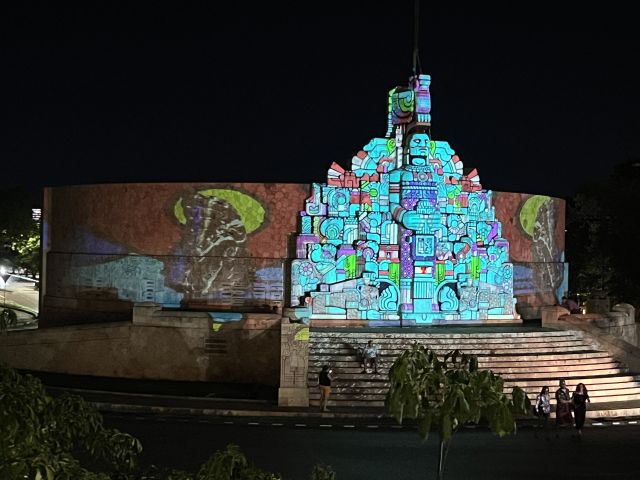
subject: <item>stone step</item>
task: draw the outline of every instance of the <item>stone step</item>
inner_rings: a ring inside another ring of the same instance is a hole
[[[338,396],[331,396],[329,405],[333,405],[354,406],[384,406],[386,394],[368,394],[364,393],[358,394],[347,394],[343,393]],[[598,402],[602,403],[607,402],[622,402],[640,400],[640,393],[631,394],[609,395],[590,395],[593,403]],[[319,392],[314,393],[310,392],[309,396],[310,404],[317,404],[319,397]],[[535,401],[536,394],[528,394],[530,401]],[[556,403],[553,399],[551,403]]]
[[[545,363],[557,361],[574,361],[578,362],[585,361],[597,361],[601,359],[611,359],[610,355],[606,352],[600,351],[590,351],[588,352],[576,352],[556,354],[552,353],[539,353],[515,355],[478,355],[477,357],[481,365],[489,363],[500,362],[536,362]],[[338,355],[327,355],[309,354],[309,361],[320,362],[343,361],[360,361],[360,357],[354,354]],[[385,354],[384,357],[389,357]]]
[[[564,378],[572,385],[580,383],[574,379],[588,379],[591,377],[598,377],[610,375],[622,375],[628,373],[626,368],[606,368],[604,369],[593,369],[585,371],[572,372],[563,370],[559,372],[527,372],[519,375],[513,374],[501,374],[504,381],[514,383],[518,385],[525,380],[531,380],[538,379],[539,383],[552,387],[557,384],[559,378]],[[362,374],[360,368],[354,373],[343,372],[336,372],[337,381],[363,381],[363,376],[366,375],[369,381],[388,381],[388,375],[386,371],[377,373]],[[308,373],[308,382],[314,385],[317,381],[318,375],[313,373]],[[582,383],[588,385],[588,381]]]
[[[365,345],[370,339],[375,345],[406,344],[432,344],[437,345],[458,344],[462,345],[467,344],[501,344],[510,343],[514,344],[525,343],[556,343],[576,341],[584,341],[585,337],[572,335],[558,336],[553,336],[543,335],[523,337],[451,337],[447,336],[437,337],[404,337],[400,336],[393,338],[387,338],[365,337],[360,338],[348,336],[330,337],[319,337],[314,335],[309,338],[314,343],[345,343],[359,345]]]
[[[568,333],[563,333],[556,335],[550,335],[549,332],[539,332],[537,333],[524,336],[514,335],[509,336],[489,335],[448,335],[444,334],[440,335],[405,335],[399,334],[392,336],[385,336],[381,337],[370,334],[358,336],[350,334],[326,336],[314,334],[310,334],[310,341],[317,343],[330,342],[340,342],[360,344],[366,344],[369,340],[376,344],[380,344],[405,343],[409,344],[416,343],[434,343],[438,344],[457,343],[461,344],[466,343],[491,343],[498,344],[502,343],[551,342],[570,341],[583,340],[588,337],[580,334]]]
[[[538,353],[536,354],[551,353],[583,352],[596,351],[591,345],[583,344],[574,344],[569,346],[547,347],[538,349],[509,347],[501,348],[490,348],[476,347],[472,348],[458,349],[461,353],[478,356],[483,355],[487,356],[499,354],[508,355],[516,355]],[[346,348],[331,346],[322,347],[312,346],[309,351],[310,355],[352,355],[357,354],[356,348]],[[380,355],[388,355],[397,356],[401,354],[409,348],[409,345],[405,348],[383,349],[378,349]],[[442,356],[455,348],[431,348],[438,356]]]
[[[631,383],[635,383],[640,385],[640,377],[632,375],[617,375],[613,376],[593,376],[587,377],[585,376],[572,378],[568,385],[570,389],[579,383],[583,383],[588,386],[587,388],[592,385],[603,386],[603,388],[610,388],[606,385],[613,385]],[[522,380],[518,382],[511,380],[505,380],[504,385],[511,388],[515,385],[523,387],[536,387],[541,388],[544,386],[548,386],[552,389],[557,389],[558,380],[554,378],[554,382],[550,384],[548,379],[532,379],[528,380]],[[612,386],[611,388],[616,388]]]
[[[486,361],[483,356],[478,358],[478,364],[479,368],[485,370],[499,368],[523,368],[534,369],[539,366],[554,367],[560,366],[569,367],[573,369],[584,370],[589,368],[593,365],[616,364],[620,363],[610,357],[581,358],[552,360],[536,359],[532,360],[517,356],[512,359],[497,361]],[[351,367],[363,364],[358,357],[353,355],[337,355],[333,357],[326,355],[311,355],[309,358],[309,370],[313,371],[321,369],[323,365],[330,364],[333,369],[344,367]],[[378,357],[378,370],[382,366],[391,367],[396,357],[385,357]]]
[[[375,346],[380,350],[395,349],[407,349],[414,345],[424,346],[433,350],[441,350],[448,351],[458,349],[460,350],[473,348],[492,349],[509,349],[513,348],[528,349],[540,349],[576,345],[580,344],[592,346],[592,342],[582,339],[566,339],[554,341],[549,341],[545,339],[538,341],[531,341],[513,342],[509,341],[495,342],[477,341],[479,340],[461,342],[461,341],[444,340],[440,342],[430,342],[426,341],[414,342],[398,340],[391,342],[375,342]],[[329,339],[326,341],[314,341],[310,344],[311,348],[341,348],[354,349],[366,347],[367,342],[350,342],[343,340]]]
[[[625,383],[590,385],[589,394],[592,397],[597,397],[617,395],[633,395],[640,394],[640,383],[636,382]],[[337,384],[332,387],[333,394],[359,394],[363,393],[370,394],[381,394],[385,395],[390,386],[388,382],[369,382],[371,383],[353,384]],[[529,395],[537,395],[541,389],[535,387],[520,385]],[[504,386],[504,393],[511,393],[513,386]],[[317,385],[309,384],[311,391],[317,390]]]
[[[505,377],[510,377],[514,376],[523,377],[530,374],[551,373],[555,376],[562,375],[568,371],[567,366],[563,365],[538,365],[536,366],[508,367],[486,367],[495,373]],[[610,374],[619,374],[624,368],[617,362],[602,362],[595,364],[577,364],[571,367],[570,373],[574,375],[579,371],[583,375],[591,373],[592,376],[605,373],[594,373],[606,370]],[[337,378],[349,374],[358,374],[363,375],[361,364],[354,362],[350,362],[346,364],[343,362],[330,363],[334,373]],[[309,363],[308,374],[310,378],[316,378],[321,370],[323,363]],[[377,368],[378,374],[387,377],[391,363],[378,363]]]
[[[412,332],[408,330],[406,332],[382,332],[360,331],[326,331],[326,329],[311,329],[310,334],[310,339],[333,338],[343,339],[347,338],[360,339],[365,341],[370,339],[377,341],[385,339],[440,339],[444,338],[449,339],[474,338],[492,340],[504,338],[510,339],[544,337],[563,337],[580,338],[584,336],[582,332],[559,330],[543,330],[512,332],[465,332],[461,333],[431,332]]]
[[[640,381],[637,377],[621,375],[622,376],[602,376],[580,377],[574,378],[567,382],[570,390],[579,383],[584,383],[590,391],[613,390],[640,387]],[[504,382],[504,386],[505,390],[510,391],[514,386],[518,386],[530,392],[539,392],[543,386],[549,386],[553,392],[557,387],[558,380],[554,379],[544,378],[545,379],[529,380],[524,379],[518,380],[508,380]],[[367,378],[367,379],[347,381],[340,380],[334,383],[335,388],[363,388],[388,389],[390,384],[386,378],[374,379],[376,378]],[[311,388],[316,386],[317,382],[310,378],[307,385]]]
[[[389,387],[388,371],[396,358],[415,343],[426,346],[437,353],[440,358],[455,348],[463,353],[477,356],[480,369],[490,369],[504,379],[505,394],[509,395],[514,385],[521,386],[533,402],[543,385],[549,386],[553,392],[557,387],[559,378],[565,378],[570,388],[581,382],[587,385],[593,403],[640,401],[640,377],[628,374],[628,370],[606,352],[598,349],[588,337],[584,337],[582,332],[553,331],[505,332],[462,332],[458,333],[422,332],[391,332],[387,333],[350,331],[316,331],[312,329],[310,341],[308,379],[312,406],[318,400],[317,377],[322,365],[331,364],[336,376],[329,406],[382,407]],[[362,374],[361,360],[356,350],[365,346],[368,340],[372,340],[378,349],[378,374]]]

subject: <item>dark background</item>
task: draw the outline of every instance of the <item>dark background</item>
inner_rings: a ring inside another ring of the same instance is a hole
[[[411,71],[413,40],[413,0],[391,2],[299,3],[294,7],[222,2],[203,8],[157,2],[135,7],[99,2],[83,8],[18,6],[3,7],[0,53],[3,65],[0,80],[0,186],[25,185],[38,197],[41,187],[85,183],[188,181],[314,182],[326,180],[326,171],[333,160],[348,168],[352,156],[373,137],[385,135],[388,89],[406,84]],[[606,177],[614,165],[640,159],[638,65],[640,44],[632,24],[632,12],[546,7],[539,4],[510,11],[484,6],[470,10],[437,8],[422,1],[419,49],[423,73],[432,74],[432,137],[448,141],[467,167],[477,167],[484,188],[570,197],[584,183]]]

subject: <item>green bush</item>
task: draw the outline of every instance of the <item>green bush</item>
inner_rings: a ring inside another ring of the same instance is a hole
[[[101,414],[80,396],[67,394],[54,398],[48,395],[40,381],[30,375],[21,375],[9,367],[0,363],[0,458],[0,480],[221,480],[282,480],[280,475],[262,471],[249,462],[237,445],[228,445],[225,451],[217,452],[204,463],[195,475],[183,471],[155,466],[140,471],[137,459],[142,450],[142,444],[132,436],[114,429],[104,428]],[[335,480],[335,473],[317,465],[312,472],[311,480]],[[93,472],[83,463],[90,465]]]
[[[336,480],[336,474],[332,470],[330,466],[319,465],[315,465],[312,471],[311,480]]]
[[[81,397],[65,394],[57,399],[47,395],[40,381],[29,375],[22,375],[0,363],[0,429],[3,433],[0,437],[0,479],[88,479],[109,479],[113,475],[123,476],[135,469],[137,456],[142,448],[140,442],[131,436],[112,429],[104,428],[101,415]],[[92,463],[104,465],[104,472],[91,472],[80,464],[76,454],[85,455]]]

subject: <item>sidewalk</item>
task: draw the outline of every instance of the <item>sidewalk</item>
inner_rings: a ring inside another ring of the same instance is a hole
[[[94,377],[41,372],[21,372],[32,374],[41,379],[50,393],[55,396],[66,391],[80,395],[104,412],[111,412],[176,416],[213,417],[283,417],[315,419],[359,419],[395,423],[394,419],[387,416],[383,407],[335,407],[324,413],[316,407],[281,407],[277,405],[277,390],[273,387],[251,385],[198,382],[182,382]],[[640,418],[640,399],[622,402],[591,403],[587,415],[590,422],[623,418],[630,419]],[[518,421],[526,424],[536,421],[535,416]]]

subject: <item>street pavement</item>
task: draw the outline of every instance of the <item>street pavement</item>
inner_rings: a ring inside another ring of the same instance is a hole
[[[348,422],[331,419],[316,424],[290,417],[282,419],[270,417],[257,418],[183,417],[107,413],[105,417],[106,425],[132,434],[141,440],[144,448],[141,460],[144,465],[162,465],[194,472],[216,451],[222,450],[230,443],[238,445],[249,460],[264,470],[280,473],[285,480],[306,480],[315,464],[330,465],[337,475],[337,480],[375,480],[380,479],[407,480],[435,478],[438,446],[435,434],[423,443],[414,427],[374,422]],[[640,424],[623,422],[586,426],[582,439],[572,438],[573,429],[562,430],[558,439],[552,433],[548,441],[543,434],[537,438],[532,426],[521,426],[516,434],[500,438],[484,427],[462,428],[453,438],[446,465],[445,478],[449,480],[502,479],[534,480],[547,479],[640,479],[640,457],[637,453]]]

